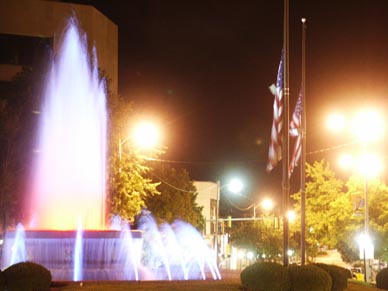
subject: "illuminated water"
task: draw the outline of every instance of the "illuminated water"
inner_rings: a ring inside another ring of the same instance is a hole
[[[22,261],[31,261],[41,264],[51,271],[53,280],[179,280],[212,278],[220,279],[214,254],[198,232],[190,225],[179,220],[171,225],[165,224],[158,228],[151,215],[143,215],[139,221],[140,230],[130,230],[128,225],[118,220],[114,229],[106,229],[105,224],[105,213],[106,111],[105,83],[99,80],[96,57],[92,55],[92,62],[88,53],[86,37],[79,34],[75,20],[71,20],[65,31],[61,48],[53,60],[47,81],[43,105],[40,116],[40,130],[38,140],[38,150],[35,157],[30,198],[31,221],[25,228],[20,224],[15,231],[7,231],[1,259],[1,269]]]
[[[52,63],[47,80],[44,101],[40,116],[40,128],[33,176],[30,209],[32,213],[32,219],[29,228],[62,230],[77,229],[80,220],[84,229],[103,229],[105,218],[105,180],[106,148],[106,124],[107,118],[106,107],[105,86],[104,82],[99,80],[97,58],[89,56],[87,46],[86,36],[80,35],[74,20],[71,20],[64,34],[61,48],[56,55]]]

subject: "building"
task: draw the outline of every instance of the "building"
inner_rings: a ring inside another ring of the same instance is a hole
[[[110,89],[113,93],[117,93],[118,89],[118,27],[113,22],[92,6],[50,1],[32,0],[0,0],[0,82],[10,81],[15,74],[21,71],[22,67],[31,65],[36,55],[40,53],[42,46],[50,45],[56,51],[60,44],[60,39],[63,30],[71,16],[76,16],[81,28],[87,35],[89,50],[94,46],[96,48],[99,66],[105,73],[110,80]]]
[[[204,231],[204,235],[208,238],[215,235],[215,221],[217,214],[217,203],[219,187],[218,183],[214,182],[204,181],[194,181],[194,186],[196,187],[198,195],[196,201],[199,206],[203,207],[202,214],[206,221],[206,226]]]
[[[196,187],[198,195],[196,201],[199,206],[203,207],[202,214],[206,221],[206,226],[204,232],[205,239],[214,247],[218,255],[218,259],[219,267],[226,269],[237,269],[237,264],[235,259],[231,260],[230,257],[231,252],[229,242],[229,235],[224,232],[223,224],[222,220],[218,221],[218,232],[216,232],[216,218],[218,214],[217,211],[217,205],[219,204],[220,184],[216,182],[204,181],[194,181],[194,186]],[[236,257],[237,252],[235,250],[233,258]],[[217,247],[216,247],[215,243],[217,241]],[[218,239],[216,241],[216,234]]]

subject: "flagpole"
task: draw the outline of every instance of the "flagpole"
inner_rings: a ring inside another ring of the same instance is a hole
[[[306,42],[306,19],[302,18],[302,71],[302,75],[301,77],[302,83],[301,87],[303,99],[302,100],[303,104],[302,119],[301,125],[302,129],[302,137],[301,160],[301,183],[300,187],[301,197],[301,265],[305,265],[306,255],[306,249],[305,251],[306,241],[305,235],[306,227],[306,205],[305,182],[305,174],[306,152],[306,87],[305,72],[306,62],[305,64],[306,54],[305,50]]]
[[[282,171],[283,202],[283,265],[288,267],[289,260],[288,256],[289,242],[289,223],[287,215],[288,210],[289,206],[289,190],[290,186],[289,175],[289,60],[289,27],[288,23],[289,19],[289,0],[284,0],[284,33],[283,37],[284,55],[284,68],[283,75],[284,73],[283,93],[284,103],[283,126],[283,173]]]

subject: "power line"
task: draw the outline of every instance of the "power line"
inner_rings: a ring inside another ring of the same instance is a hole
[[[152,171],[150,171],[151,174],[158,178],[161,182],[174,189],[181,192],[190,193],[196,193],[196,191],[192,191],[180,188],[177,187],[169,183],[162,178],[158,175]]]
[[[323,153],[325,152],[334,150],[350,146],[355,144],[359,142],[356,140],[352,141],[351,142],[338,145],[331,147],[326,148],[314,151],[313,151],[306,153],[306,155],[310,155],[314,154]]]

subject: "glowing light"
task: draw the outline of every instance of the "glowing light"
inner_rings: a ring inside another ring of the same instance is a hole
[[[337,133],[343,131],[346,125],[346,120],[344,116],[336,113],[330,114],[327,120],[327,127],[328,127],[330,131]]]
[[[345,169],[355,169],[358,174],[371,178],[378,176],[381,171],[383,170],[384,166],[380,158],[375,154],[369,153],[365,153],[356,159],[352,155],[348,154],[344,154],[340,156],[339,163],[340,166]]]
[[[290,222],[292,222],[296,219],[296,215],[294,211],[293,210],[289,210],[287,213],[287,217]]]
[[[254,253],[251,251],[249,251],[249,253],[248,251],[246,255],[247,259],[249,259],[250,260],[254,258]]]
[[[339,159],[339,163],[340,167],[345,169],[349,169],[354,166],[355,162],[353,156],[349,154],[342,154]]]
[[[154,123],[147,121],[138,124],[135,128],[133,132],[133,140],[136,145],[140,148],[150,149],[156,146],[160,143],[160,130]]]
[[[382,118],[379,113],[370,110],[368,111],[364,111],[357,114],[354,118],[352,124],[352,132],[360,141],[364,142],[368,142],[375,141],[382,138],[384,134],[384,123]]]
[[[372,240],[370,236],[364,233],[362,233],[356,237],[356,242],[358,243],[359,247],[359,255],[360,259],[364,259],[364,253],[366,259],[374,259],[374,246]]]
[[[235,178],[229,182],[227,186],[229,191],[233,193],[237,193],[241,192],[244,187],[243,183],[239,179]]]
[[[261,206],[262,204],[263,209],[268,210],[272,210],[274,206],[274,204],[273,200],[272,200],[268,198],[263,200]]]
[[[381,161],[377,155],[369,153],[366,153],[360,157],[356,166],[357,166],[357,170],[360,174],[365,175],[365,176],[370,178],[378,176],[378,175],[383,169],[383,165]]]

